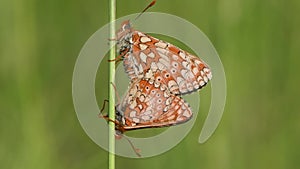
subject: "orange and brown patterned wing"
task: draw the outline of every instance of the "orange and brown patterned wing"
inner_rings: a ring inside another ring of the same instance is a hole
[[[116,107],[117,115],[116,119],[122,124],[122,129],[127,130],[131,130],[144,128],[161,127],[174,125],[186,122],[192,117],[192,112],[188,104],[180,97],[170,93],[169,89],[163,84],[156,86],[153,81],[149,81],[144,79],[138,79],[132,83],[127,93],[120,104]]]
[[[161,83],[165,83],[172,93],[177,94],[186,94],[197,90],[205,86],[212,77],[211,71],[207,64],[205,63],[199,58],[171,44],[142,33],[138,31],[132,31],[132,40],[131,50],[124,57],[124,65],[125,71],[129,76],[131,80],[145,78],[151,78],[151,75],[156,74],[156,78],[161,79]]]

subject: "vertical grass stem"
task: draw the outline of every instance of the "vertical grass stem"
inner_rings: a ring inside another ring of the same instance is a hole
[[[115,120],[115,92],[112,84],[115,84],[115,62],[108,62],[109,64],[109,117],[111,120]],[[111,169],[115,169],[115,125],[113,122],[109,122],[109,157],[108,168]],[[116,9],[116,0],[109,0],[109,19],[110,23],[109,38],[111,39],[115,39],[115,29]],[[116,51],[115,47],[114,42],[113,40],[110,40],[110,47],[109,60],[113,60],[115,59]]]

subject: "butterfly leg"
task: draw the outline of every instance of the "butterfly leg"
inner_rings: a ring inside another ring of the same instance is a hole
[[[133,143],[132,143],[130,139],[125,136],[122,137],[125,138],[128,142],[138,157],[141,157],[141,153],[140,155],[141,150],[139,148],[135,147]]]
[[[98,116],[99,118],[103,118],[109,122],[111,122],[115,123],[116,127],[115,139],[120,140],[121,138],[125,138],[128,142],[138,157],[141,157],[141,153],[140,155],[141,150],[140,149],[135,147],[131,141],[132,140],[130,140],[125,136],[122,134],[126,131],[123,126],[123,125],[118,122],[117,120],[113,120],[108,117],[108,115],[102,115],[100,112]],[[105,100],[104,104],[106,102]],[[108,100],[107,101],[108,103]]]
[[[118,55],[115,59],[109,60],[107,61],[111,62],[115,62],[117,65],[118,62],[123,60],[123,56],[126,54],[121,53],[123,54]]]
[[[119,123],[115,120],[110,119],[108,115],[105,115],[99,114],[98,117],[101,118],[105,119],[107,122],[112,122],[116,124],[117,125],[119,125]]]
[[[107,61],[111,62],[115,62],[116,64],[120,61],[122,61],[122,55],[117,56],[115,59],[109,60]]]
[[[105,115],[99,114],[98,117],[101,118],[105,119],[106,121],[115,123],[117,130],[121,132],[121,133],[125,132],[125,130],[122,124],[121,125],[119,121],[110,119],[108,115]]]
[[[129,49],[124,50],[120,55],[118,55],[115,59],[109,60],[107,61],[112,62],[116,62],[116,64],[120,61],[122,61],[124,56],[126,55],[127,52],[128,54]]]
[[[110,101],[106,99],[103,101],[102,109],[101,107],[100,113],[100,115],[103,111],[105,107],[106,103],[108,103]]]

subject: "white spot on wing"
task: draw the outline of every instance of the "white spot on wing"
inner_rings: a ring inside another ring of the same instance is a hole
[[[139,32],[138,31],[138,35],[141,36],[145,36],[143,33]]]
[[[175,81],[174,80],[170,80],[168,83],[168,87],[171,88],[172,86],[176,86],[177,85]]]
[[[181,70],[181,74],[186,80],[188,78],[187,75],[188,70],[184,69]]]
[[[149,109],[148,111],[144,112],[145,115],[150,115],[152,113]]]
[[[153,79],[149,79],[148,83],[149,81],[149,85],[150,83],[151,85],[155,82],[154,81]],[[145,102],[146,102],[146,101],[145,100]]]
[[[207,72],[208,74],[209,70],[208,68],[204,68],[203,70],[206,74]]]
[[[202,63],[199,59],[198,57],[196,60],[194,60],[197,65],[198,63],[198,65]]]
[[[138,65],[137,61],[135,57],[131,57],[132,62],[136,65],[137,63]]]
[[[136,101],[133,101],[130,105],[129,107],[132,109],[134,109],[135,108],[137,104]]]
[[[155,82],[154,85],[154,87],[158,88],[160,85],[160,83]]]
[[[154,72],[158,69],[158,65],[154,62],[152,62],[151,65],[151,67]]]
[[[203,75],[204,77],[204,72],[203,71],[200,72],[202,77]]]
[[[199,71],[197,67],[194,67],[192,70],[195,75],[199,73]]]
[[[157,63],[158,69],[163,70],[168,68],[165,66],[165,65],[161,63],[161,61]],[[160,60],[161,60],[161,59],[160,58]]]
[[[202,76],[198,76],[197,81],[201,81],[203,79]]]
[[[149,57],[154,58],[155,56],[156,55],[152,52],[148,54]]]
[[[170,62],[170,61],[169,57],[163,54],[162,54],[159,56],[168,62]]]
[[[204,82],[207,83],[208,81],[208,79],[205,75],[204,77]]]
[[[183,58],[186,58],[186,56],[183,52],[179,52],[179,56]]]
[[[184,68],[189,69],[189,65],[188,62],[184,61],[183,60],[182,64]]]
[[[166,48],[167,46],[167,44],[162,42],[159,42],[155,43],[155,46],[162,48]]]
[[[200,86],[204,86],[205,85],[204,81],[200,81],[199,85],[200,83]]]
[[[145,77],[146,78],[151,78],[153,75],[151,68],[150,70],[146,72]]]
[[[178,84],[181,85],[182,82],[184,82],[184,79],[181,77],[177,77],[177,79],[176,79]]]
[[[159,53],[166,54],[166,50],[165,49],[157,48],[156,49]]]
[[[170,63],[164,59],[162,58],[160,58],[159,61],[159,63],[162,63],[166,68],[170,67]]]
[[[212,77],[212,73],[210,71],[207,75],[208,79],[210,79],[211,81]]]
[[[186,110],[183,114],[183,116],[188,117],[190,117],[191,116],[188,110]]]
[[[139,66],[139,73],[143,73],[143,68],[141,64]]]
[[[193,91],[194,88],[192,84],[191,83],[187,83],[187,87],[189,91]]]
[[[144,102],[145,98],[146,97],[142,94],[139,98],[140,101],[143,102]]]
[[[183,121],[185,119],[183,117],[179,116],[178,116],[176,120],[177,121]]]
[[[132,37],[130,37],[129,40],[129,41],[132,45],[133,42]]]
[[[190,71],[188,71],[188,74],[189,78],[194,79],[195,78],[194,74]]]
[[[164,91],[167,89],[165,85],[162,85],[160,88],[161,91]],[[165,92],[165,93],[166,93],[167,92]]]
[[[169,106],[167,106],[162,110],[165,112],[167,112],[169,110]]]
[[[131,111],[133,112],[130,112],[129,116],[131,117],[135,117],[136,115],[136,111]]]
[[[151,41],[151,39],[145,36],[144,36],[142,37],[141,37],[140,41],[143,43]]]
[[[178,56],[176,55],[172,55],[172,56],[174,60],[178,60]]]
[[[150,117],[145,115],[145,116],[140,117],[145,121],[149,120],[150,118]]]
[[[198,89],[199,88],[199,84],[195,81],[193,81],[193,85],[195,89]]]
[[[148,46],[144,44],[139,44],[140,49],[143,50],[147,49]]]
[[[164,97],[167,97],[165,98],[169,97],[169,93],[165,92],[164,93]]]
[[[165,102],[165,103],[167,106],[171,104],[172,100],[172,98],[170,96]]]
[[[141,51],[140,56],[141,60],[145,63],[146,63],[147,57],[147,55],[142,52]]]
[[[140,120],[138,118],[134,118],[132,119],[135,123],[139,123]]]

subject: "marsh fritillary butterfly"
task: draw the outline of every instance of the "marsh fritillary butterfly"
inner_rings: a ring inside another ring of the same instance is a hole
[[[133,29],[130,25],[129,20],[122,23],[121,29],[117,33],[117,41],[119,48],[120,58],[122,59],[125,70],[131,80],[146,78],[146,79],[151,78],[155,73],[158,79],[165,83],[172,93],[178,95],[190,93],[198,90],[205,86],[212,77],[211,71],[207,64],[205,63],[199,58],[171,44],[155,38],[139,31]]]

